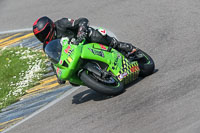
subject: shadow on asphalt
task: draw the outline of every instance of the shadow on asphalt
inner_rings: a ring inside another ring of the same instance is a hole
[[[93,100],[94,101],[100,101],[108,99],[113,97],[114,96],[109,96],[103,95],[90,89],[86,90],[77,94],[78,95],[73,96],[72,104],[79,104]]]
[[[127,88],[128,88],[139,82],[143,79],[145,78],[139,78],[133,82],[132,83],[125,86],[125,90],[124,92],[118,95],[114,96],[107,96],[97,92],[90,89],[84,91],[77,94],[78,95],[73,96],[72,104],[79,104],[93,100],[94,101],[100,101],[112,98],[113,97],[119,96],[120,95],[124,93],[125,92],[126,92]]]

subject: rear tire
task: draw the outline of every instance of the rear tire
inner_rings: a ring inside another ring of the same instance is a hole
[[[116,79],[118,83],[118,85],[116,86],[111,86],[105,85],[96,79],[94,78],[96,77],[91,76],[87,70],[85,70],[81,73],[80,78],[84,83],[85,85],[94,90],[105,95],[107,95],[112,96],[117,95],[123,92],[124,90],[124,84]]]

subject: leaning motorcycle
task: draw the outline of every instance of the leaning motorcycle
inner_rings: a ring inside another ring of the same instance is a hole
[[[77,85],[81,85],[86,86],[100,93],[107,95],[118,95],[124,91],[124,86],[136,80],[139,76],[144,77],[149,75],[154,72],[154,62],[150,56],[138,48],[136,53],[143,57],[138,59],[134,54],[127,59],[125,55],[118,51],[102,44],[94,43],[85,43],[85,39],[78,44],[74,44],[67,38],[63,38],[61,39],[57,39],[52,41],[45,47],[45,51],[51,61],[56,72],[57,76],[60,80],[68,80],[72,84]]]

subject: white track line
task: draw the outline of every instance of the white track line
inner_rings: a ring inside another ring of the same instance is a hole
[[[29,116],[24,119],[20,121],[14,125],[8,128],[1,133],[5,133],[9,131],[19,125],[30,119],[43,111],[52,106],[60,101],[74,92],[80,88],[81,87],[75,87],[73,88],[72,88],[69,90],[65,92],[65,93],[55,100],[51,102],[45,106],[35,112]]]
[[[12,33],[19,32],[32,31],[32,28],[27,28],[23,29],[19,29],[13,30],[4,31],[0,32],[0,36],[1,34],[5,34]]]
[[[23,28],[25,29],[20,29],[12,30],[4,31],[0,32],[0,36],[2,34],[14,33],[19,32],[32,31],[32,28]],[[115,34],[109,30],[107,28],[106,30],[108,35],[109,35],[113,37],[117,38]],[[96,26],[90,26],[96,29],[100,28],[97,26]],[[104,29],[105,29],[105,28],[104,27]]]

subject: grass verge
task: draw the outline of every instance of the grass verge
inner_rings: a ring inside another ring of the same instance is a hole
[[[14,47],[10,48],[0,49],[0,109],[1,109],[15,102],[19,99],[20,96],[24,95],[26,90],[35,85],[43,78],[43,74],[47,72],[47,67],[45,61],[46,63],[46,57],[44,56],[43,55],[42,51],[35,50],[29,49],[31,48],[17,47]]]

